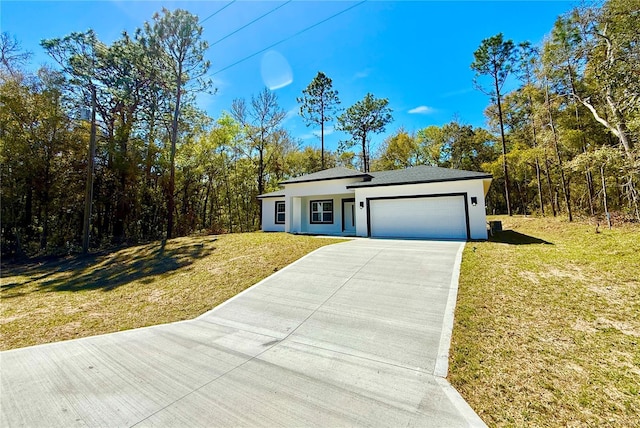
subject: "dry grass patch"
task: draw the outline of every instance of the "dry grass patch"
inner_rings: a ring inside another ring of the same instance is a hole
[[[194,318],[207,311],[313,250],[326,245],[343,241],[338,239],[322,239],[278,233],[247,233],[225,235],[214,237],[189,237],[170,240],[164,245],[160,242],[128,248],[111,253],[36,264],[3,267],[0,297],[0,350],[9,349]]]
[[[450,381],[490,426],[640,426],[640,282],[640,226],[626,225],[596,234],[594,225],[549,219],[499,217],[506,231],[487,242],[469,243],[464,250],[450,361]]]

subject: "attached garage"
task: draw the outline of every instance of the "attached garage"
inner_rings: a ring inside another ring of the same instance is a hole
[[[446,195],[420,195],[400,197],[380,198],[371,198],[367,199],[369,218],[368,222],[370,229],[368,235],[372,237],[397,238],[415,238],[456,239],[465,240],[470,239],[468,212],[465,194],[450,194]]]

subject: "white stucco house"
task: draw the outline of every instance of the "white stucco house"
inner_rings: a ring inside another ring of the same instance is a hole
[[[387,238],[487,239],[485,200],[492,178],[491,174],[428,166],[417,166],[406,169],[365,173],[342,167],[329,169],[291,179],[281,183],[282,190],[260,195],[263,207],[262,226],[263,231],[281,231],[293,233]]]

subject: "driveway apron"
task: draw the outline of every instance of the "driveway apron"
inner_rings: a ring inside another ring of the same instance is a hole
[[[2,352],[0,356],[0,426],[323,426],[395,426],[443,427],[484,426],[482,421],[445,379],[461,252],[464,242],[359,239],[321,248],[194,320]]]

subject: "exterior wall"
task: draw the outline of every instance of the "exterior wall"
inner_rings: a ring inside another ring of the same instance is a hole
[[[281,197],[274,197],[272,198],[262,198],[262,205],[263,208],[262,213],[262,230],[266,232],[285,232],[285,224],[275,224],[275,205],[276,201],[285,201],[285,198]]]
[[[285,231],[293,233],[310,233],[315,234],[338,235],[342,234],[342,199],[354,198],[354,190],[345,188],[346,186],[361,181],[361,178],[348,178],[346,179],[319,181],[304,183],[291,183],[285,185],[287,220]],[[310,219],[310,202],[313,200],[332,200],[334,209],[333,213],[334,219],[333,224],[311,224]]]
[[[469,214],[469,223],[471,239],[487,239],[485,204],[483,180],[465,180],[444,182],[371,187],[355,189],[356,207],[356,236],[368,237],[367,220],[367,198],[441,194],[456,193],[467,193],[467,198]],[[477,197],[477,205],[473,206],[471,202],[471,197]]]
[[[286,218],[285,231],[292,233],[302,233],[302,224],[301,201],[301,197],[286,197]]]
[[[340,195],[317,195],[300,198],[300,214],[302,227],[300,232],[305,233],[333,235],[342,235],[342,200],[345,199],[353,198],[354,194],[344,193]],[[315,224],[311,223],[311,201],[317,201],[320,200],[329,200],[333,201],[333,224]]]
[[[302,197],[320,195],[354,194],[354,189],[347,189],[346,186],[362,181],[362,178],[348,178],[346,179],[319,181],[304,183],[293,183],[285,185],[285,192],[287,197]]]

